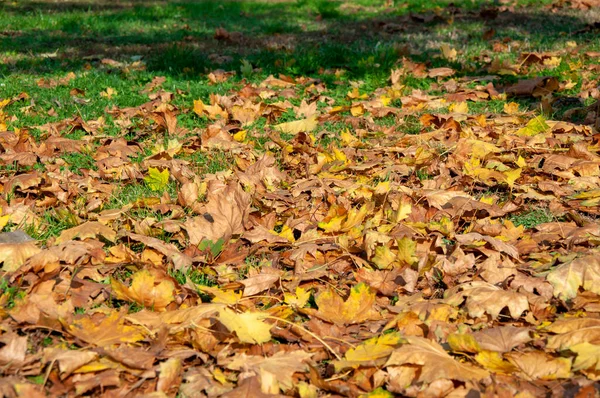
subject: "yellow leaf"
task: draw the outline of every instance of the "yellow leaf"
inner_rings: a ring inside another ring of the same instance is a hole
[[[357,147],[361,144],[360,140],[351,134],[350,134],[348,130],[345,130],[340,133],[340,138],[345,147]]]
[[[101,92],[100,95],[103,97],[110,99],[114,96],[118,94],[117,91],[110,87],[109,86],[106,90]]]
[[[495,373],[499,373],[510,374],[517,370],[515,366],[509,362],[505,361],[500,353],[493,351],[483,350],[476,355],[475,358],[476,361],[485,368]]]
[[[453,61],[457,59],[458,51],[447,44],[442,44],[440,47],[443,57],[451,61]]]
[[[549,130],[550,128],[546,122],[544,116],[537,116],[537,117],[529,121],[526,126],[518,130],[516,134],[520,136],[534,136],[538,134],[543,133]]]
[[[363,106],[364,105],[355,105],[357,106],[352,106],[350,110],[351,114],[356,117],[361,116],[364,114],[365,110]]]
[[[516,162],[517,166],[519,166],[519,168],[523,168],[527,166],[527,163],[525,159],[521,156],[520,155]]]
[[[394,262],[397,258],[397,254],[392,251],[386,246],[377,246],[375,249],[375,254],[371,260],[372,263],[376,265],[380,270],[388,269]]]
[[[313,117],[290,122],[283,123],[275,125],[274,128],[275,128],[282,132],[290,134],[297,134],[301,132],[309,132],[315,129],[318,125],[317,117],[313,116]]]
[[[465,101],[451,104],[449,107],[449,111],[452,112],[462,114],[467,114],[469,110],[468,103]]]
[[[368,95],[364,93],[362,94],[360,94],[358,88],[354,86],[353,90],[348,92],[347,94],[347,98],[350,99],[367,99],[368,97]]]
[[[386,359],[393,351],[397,346],[401,344],[404,340],[399,333],[392,333],[369,339],[356,347],[352,348],[347,351],[343,360],[333,362],[336,373],[347,368],[356,368],[367,365],[374,366],[380,366],[384,363],[380,362]]]
[[[232,332],[235,332],[241,343],[260,344],[265,343],[271,340],[270,330],[272,326],[261,321],[265,318],[265,314],[258,312],[244,312],[239,314],[227,308],[225,308],[219,311],[219,320],[226,328]]]
[[[451,349],[455,352],[472,353],[476,353],[480,351],[479,345],[472,334],[465,334],[453,333],[448,336],[447,341]]]
[[[314,314],[321,318],[336,324],[355,324],[363,322],[367,320],[375,320],[380,318],[379,314],[373,307],[375,303],[375,294],[365,283],[359,283],[351,289],[350,297],[344,302],[340,296],[331,289],[327,290],[316,297],[315,301],[318,307],[318,311]]]
[[[213,296],[211,301],[214,303],[219,303],[231,305],[237,304],[242,297],[243,293],[242,291],[237,292],[233,290],[222,290],[217,287],[212,287],[200,285],[196,285],[197,289],[201,291],[209,294]]]
[[[573,371],[592,369],[593,370],[600,370],[600,346],[598,345],[591,344],[587,342],[581,342],[583,343],[576,344],[569,347],[569,350],[577,354],[577,356],[573,364]]]
[[[514,102],[509,102],[511,103],[505,103],[503,108],[504,112],[505,113],[510,115],[515,114],[519,112],[519,104]]]
[[[90,315],[83,318],[74,320],[71,324],[65,325],[72,335],[88,343],[103,347],[121,343],[134,343],[145,338],[138,327],[131,326],[124,325],[124,320],[118,312],[112,312],[98,323],[94,321]]]
[[[402,201],[399,205],[399,207],[394,221],[399,222],[406,219],[412,212],[412,206],[410,202],[406,201]]]
[[[506,182],[510,188],[513,188],[516,181],[516,180],[520,178],[522,170],[523,169],[519,168],[517,169],[505,171],[503,173],[506,177],[505,183]]]
[[[304,307],[308,301],[310,297],[310,292],[301,287],[297,287],[295,293],[295,294],[288,293],[284,293],[284,301],[286,304],[300,308]]]
[[[111,279],[111,285],[113,292],[118,299],[122,300],[133,301],[146,307],[158,311],[164,311],[166,306],[174,300],[174,294],[175,287],[172,281],[165,279],[156,284],[156,277],[147,270],[142,270],[133,274],[131,286],[129,288],[117,280]]]
[[[238,142],[244,142],[247,136],[247,131],[245,130],[241,130],[239,131],[233,135],[234,140]]]
[[[0,216],[0,231],[4,229],[4,228],[8,223],[10,221],[11,215],[3,215],[5,216]]]
[[[157,168],[150,167],[148,170],[148,176],[144,177],[144,180],[148,186],[152,191],[163,191],[166,187],[168,183],[170,174],[168,169],[164,169],[161,173]]]
[[[418,262],[418,258],[416,255],[416,242],[411,239],[407,237],[403,237],[397,241],[398,247],[398,253],[397,258],[402,262],[408,265],[412,265]]]

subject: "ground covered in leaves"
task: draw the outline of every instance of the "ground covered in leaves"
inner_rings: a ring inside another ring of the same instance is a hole
[[[1,3],[0,36],[0,228],[0,394],[9,397],[66,396],[231,397],[292,396],[407,397],[482,396],[593,396],[600,386],[600,136],[599,129],[600,21],[596,0],[502,2],[494,7],[474,1],[460,8],[447,2],[309,1],[255,1],[220,2],[30,1]]]

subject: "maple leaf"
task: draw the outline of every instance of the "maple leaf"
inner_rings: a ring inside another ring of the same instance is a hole
[[[373,307],[375,303],[375,295],[367,285],[362,282],[353,287],[347,300],[345,301],[333,290],[329,289],[318,295],[315,300],[318,307],[318,311],[309,311],[318,317],[327,321],[337,324],[350,324],[361,323],[368,320],[375,320],[380,318],[379,314]]]
[[[571,374],[571,358],[554,358],[543,352],[534,351],[532,352],[517,353],[515,352],[506,354],[507,359],[511,363],[521,372],[531,379],[554,380],[560,378],[568,378]]]
[[[424,382],[429,383],[439,379],[448,379],[462,381],[478,381],[488,376],[488,372],[459,362],[452,357],[437,343],[424,338],[412,336],[406,336],[407,343],[394,350],[384,366],[386,367],[410,364],[421,366],[421,370],[417,380]]]
[[[99,222],[93,221],[89,221],[80,225],[63,231],[59,237],[55,241],[56,245],[78,238],[82,240],[89,238],[94,238],[99,235],[112,242],[116,240],[117,235],[115,231],[109,227]]]
[[[318,125],[317,119],[313,115],[313,117],[290,122],[282,123],[276,125],[273,127],[284,133],[293,134],[297,134],[301,132],[310,132],[314,130]]]
[[[144,177],[144,180],[148,186],[152,191],[163,191],[166,187],[168,183],[170,175],[168,169],[164,169],[162,172],[155,168],[151,167],[148,170],[148,176]]]
[[[72,324],[65,325],[69,333],[83,341],[100,347],[104,347],[122,343],[135,343],[145,338],[138,327],[130,326],[124,324],[122,315],[119,312],[111,311],[108,316],[104,316],[99,322],[95,321],[91,316],[87,316],[74,320]]]
[[[445,301],[449,304],[454,305],[459,305],[466,297],[466,307],[470,317],[477,318],[482,316],[486,313],[490,315],[492,319],[496,319],[502,310],[507,307],[511,316],[515,319],[519,318],[523,312],[529,309],[529,303],[525,295],[518,293],[504,290],[488,283],[476,281],[460,285],[447,292],[448,297]]]
[[[350,349],[346,352],[343,360],[332,361],[335,367],[335,371],[338,372],[347,368],[357,368],[360,366],[381,366],[394,350],[399,345],[405,341],[399,333],[391,333],[369,339],[356,347]]]
[[[572,299],[576,297],[580,287],[585,290],[600,294],[600,260],[596,254],[577,258],[562,264],[547,274],[546,279],[554,288],[553,295],[563,300]]]
[[[279,389],[286,391],[292,388],[294,384],[292,377],[294,373],[308,370],[307,362],[309,361],[313,354],[308,353],[300,350],[286,352],[280,351],[269,357],[247,355],[243,353],[232,360],[227,366],[228,369],[242,371],[246,371],[250,370],[259,375],[263,389],[273,390],[273,387],[269,386],[269,381],[273,381],[274,386],[278,393]]]
[[[164,311],[166,306],[174,300],[173,294],[175,287],[172,281],[164,279],[157,283],[155,275],[151,274],[148,270],[140,270],[132,275],[132,282],[130,288],[115,279],[111,279],[111,286],[114,294],[119,300],[133,301],[146,307],[158,311]]]
[[[244,226],[248,216],[250,205],[250,195],[243,191],[238,184],[229,184],[224,189],[217,192],[209,194],[208,202],[204,210],[205,212],[202,216],[189,219],[183,224],[188,233],[191,244],[198,245],[201,241],[205,239],[216,242],[220,239],[227,241],[234,235],[243,233],[245,228]]]
[[[260,344],[268,342],[271,338],[270,330],[272,326],[261,321],[267,316],[265,314],[258,312],[244,312],[239,314],[227,308],[224,308],[219,310],[218,319],[225,327],[232,332],[235,332],[239,340],[243,343]]]

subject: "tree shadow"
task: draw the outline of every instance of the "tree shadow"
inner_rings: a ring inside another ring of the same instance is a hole
[[[150,71],[161,74],[204,73],[215,68],[238,69],[242,58],[270,72],[306,75],[314,75],[325,69],[345,68],[355,79],[380,70],[387,72],[403,56],[429,63],[433,66],[451,66],[463,73],[462,66],[437,56],[440,43],[447,43],[459,49],[466,43],[489,53],[493,53],[493,42],[507,42],[516,41],[530,44],[531,49],[541,50],[566,41],[594,39],[594,32],[585,32],[588,21],[580,15],[556,13],[541,9],[497,12],[490,8],[461,8],[451,5],[436,13],[415,13],[410,6],[421,2],[407,1],[408,6],[376,11],[353,3],[337,3],[321,0],[277,1],[268,2],[252,1],[65,1],[55,2],[39,0],[0,4],[4,19],[0,24],[0,52],[7,55],[0,66],[0,73],[6,76],[17,73],[42,74],[73,71],[105,58],[123,61],[142,58]],[[493,39],[485,38],[485,32],[493,32]],[[476,68],[467,72],[472,75],[479,73]]]

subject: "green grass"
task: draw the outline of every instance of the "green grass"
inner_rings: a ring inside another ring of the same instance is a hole
[[[532,228],[540,224],[556,221],[556,218],[550,213],[548,209],[532,209],[532,210],[516,215],[511,216],[509,219],[517,226],[521,225],[527,228]]]

